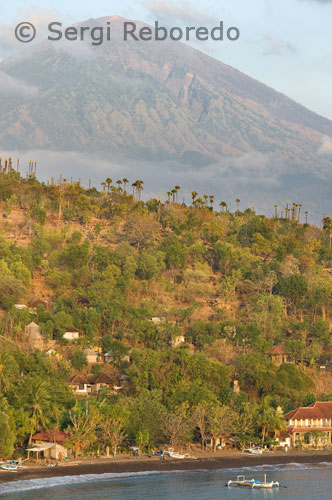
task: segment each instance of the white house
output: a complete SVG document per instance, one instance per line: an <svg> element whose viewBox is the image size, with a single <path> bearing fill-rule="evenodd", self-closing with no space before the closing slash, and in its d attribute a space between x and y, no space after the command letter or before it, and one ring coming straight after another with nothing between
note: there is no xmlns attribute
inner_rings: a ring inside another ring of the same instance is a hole
<svg viewBox="0 0 332 500"><path fill-rule="evenodd" d="M68 331L63 334L63 338L70 341L74 340L79 338L79 332L77 331Z"/></svg>

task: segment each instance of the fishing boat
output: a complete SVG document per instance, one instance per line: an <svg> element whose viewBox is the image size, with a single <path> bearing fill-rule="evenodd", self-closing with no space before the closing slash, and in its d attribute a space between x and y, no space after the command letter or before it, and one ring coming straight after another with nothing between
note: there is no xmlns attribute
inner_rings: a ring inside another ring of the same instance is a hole
<svg viewBox="0 0 332 500"><path fill-rule="evenodd" d="M1 469L8 471L17 471L19 464L20 463L12 461L8 461L4 463L1 463L0 465Z"/></svg>
<svg viewBox="0 0 332 500"><path fill-rule="evenodd" d="M238 475L236 480L229 480L227 484L227 486L237 486L252 487L255 481L254 479L248 480L250 479L246 479L244 475Z"/></svg>
<svg viewBox="0 0 332 500"><path fill-rule="evenodd" d="M190 458L189 454L180 454L177 452L175 452L171 447L170 449L166 451L166 454L172 458L179 459L181 459Z"/></svg>
<svg viewBox="0 0 332 500"><path fill-rule="evenodd" d="M245 453L249 453L255 455L262 455L263 453L263 449L258 447L255 447L251 448L247 448L242 451Z"/></svg>
<svg viewBox="0 0 332 500"><path fill-rule="evenodd" d="M264 482L262 482L258 480L253 479L249 480L244 477L246 476L241 475L237 476L237 480L229 480L227 484L227 486L236 486L249 487L253 489L257 488L260 489L271 489L274 487L279 487L279 482L275 481L272 481L268 482L266 478L266 473L264 476Z"/></svg>

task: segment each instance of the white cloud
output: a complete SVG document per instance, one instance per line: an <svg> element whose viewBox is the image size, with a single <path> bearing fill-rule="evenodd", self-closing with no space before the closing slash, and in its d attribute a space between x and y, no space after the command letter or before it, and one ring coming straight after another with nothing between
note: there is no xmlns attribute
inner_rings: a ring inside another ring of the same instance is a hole
<svg viewBox="0 0 332 500"><path fill-rule="evenodd" d="M58 21L62 22L62 17L56 10L52 10L35 7L32 9L23 9L19 11L16 19L13 19L12 23L8 24L0 24L0 58L6 57L25 48L41 40L46 37L48 24L54 21ZM15 36L15 27L20 23L25 21L33 24L37 31L37 35L34 41L28 44L19 42Z"/></svg>
<svg viewBox="0 0 332 500"><path fill-rule="evenodd" d="M267 46L265 50L263 51L263 55L269 56L272 55L280 55L286 52L296 52L296 48L290 43L282 40L279 40L275 39L270 36L265 36L264 39L265 45Z"/></svg>
<svg viewBox="0 0 332 500"><path fill-rule="evenodd" d="M38 93L38 88L31 86L20 80L11 76L0 70L0 95L4 94L5 95L11 94L15 94L26 97L32 97Z"/></svg>
<svg viewBox="0 0 332 500"><path fill-rule="evenodd" d="M332 138L328 136L325 136L322 140L321 144L319 148L318 153L321 156L332 156Z"/></svg>
<svg viewBox="0 0 332 500"><path fill-rule="evenodd" d="M216 23L216 17L206 13L204 10L198 10L190 6L190 4L186 2L177 2L177 3L161 1L157 2L151 1L145 1L144 6L148 11L151 17L155 20L165 24L174 26L177 25L194 25L198 26L214 24Z"/></svg>

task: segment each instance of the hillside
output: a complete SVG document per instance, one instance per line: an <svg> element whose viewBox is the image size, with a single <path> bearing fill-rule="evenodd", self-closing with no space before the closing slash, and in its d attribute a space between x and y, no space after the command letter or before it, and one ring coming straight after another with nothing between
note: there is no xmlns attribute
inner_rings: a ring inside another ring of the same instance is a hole
<svg viewBox="0 0 332 500"><path fill-rule="evenodd" d="M204 405L229 416L232 432L239 436L238 419L245 414L251 422L243 439L249 440L263 432L256 417L268 406L273 413L279 405L285 410L329 396L331 384L332 334L332 253L329 238L332 219L325 217L325 230L303 223L303 207L293 205L281 216L269 219L241 206L233 213L212 197L193 194L193 206L177 203L180 187L176 188L164 204L154 199L144 202L139 200L144 183L107 179L101 192L62 180L49 185L39 183L34 177L23 179L13 171L0 176L1 231L0 240L0 358L1 421L12 437L9 443L0 440L0 448L7 450L15 443L23 442L41 427L52 426L71 430L73 448L83 439L73 424L74 415L80 415L81 399L75 400L68 383L75 374L90 383L102 372L111 385L91 395L91 418L98 423L97 414L106 410L100 402L109 400L111 414L121 422L127 442L138 442L144 430L151 445L170 435L174 419L183 419L186 434L171 438L180 443L192 438L190 423ZM78 340L67 340L65 332L77 332ZM87 452L98 437L98 433L85 443ZM34 412L37 397L42 409L39 417ZM279 418L277 414L270 427L274 431ZM324 365L324 377L319 368Z"/></svg>

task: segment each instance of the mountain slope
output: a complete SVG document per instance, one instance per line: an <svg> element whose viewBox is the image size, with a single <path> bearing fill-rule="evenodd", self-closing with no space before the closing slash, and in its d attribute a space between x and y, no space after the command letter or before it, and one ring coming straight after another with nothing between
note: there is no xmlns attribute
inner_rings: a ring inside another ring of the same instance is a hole
<svg viewBox="0 0 332 500"><path fill-rule="evenodd" d="M277 155L282 160L304 165L317 162L317 152L324 135L332 135L332 122L313 113L264 85L212 58L183 44L175 42L124 42L121 37L123 19L116 17L88 21L84 24L90 26L111 21L114 40L94 49L79 43L75 48L69 43L45 43L24 52L24 56L14 57L0 64L0 71L38 89L35 93L13 96L0 104L2 120L0 127L0 146L8 148L39 148L66 151L112 152L124 156L133 155L145 158L173 158L206 163L225 157L238 156L252 151Z"/></svg>

